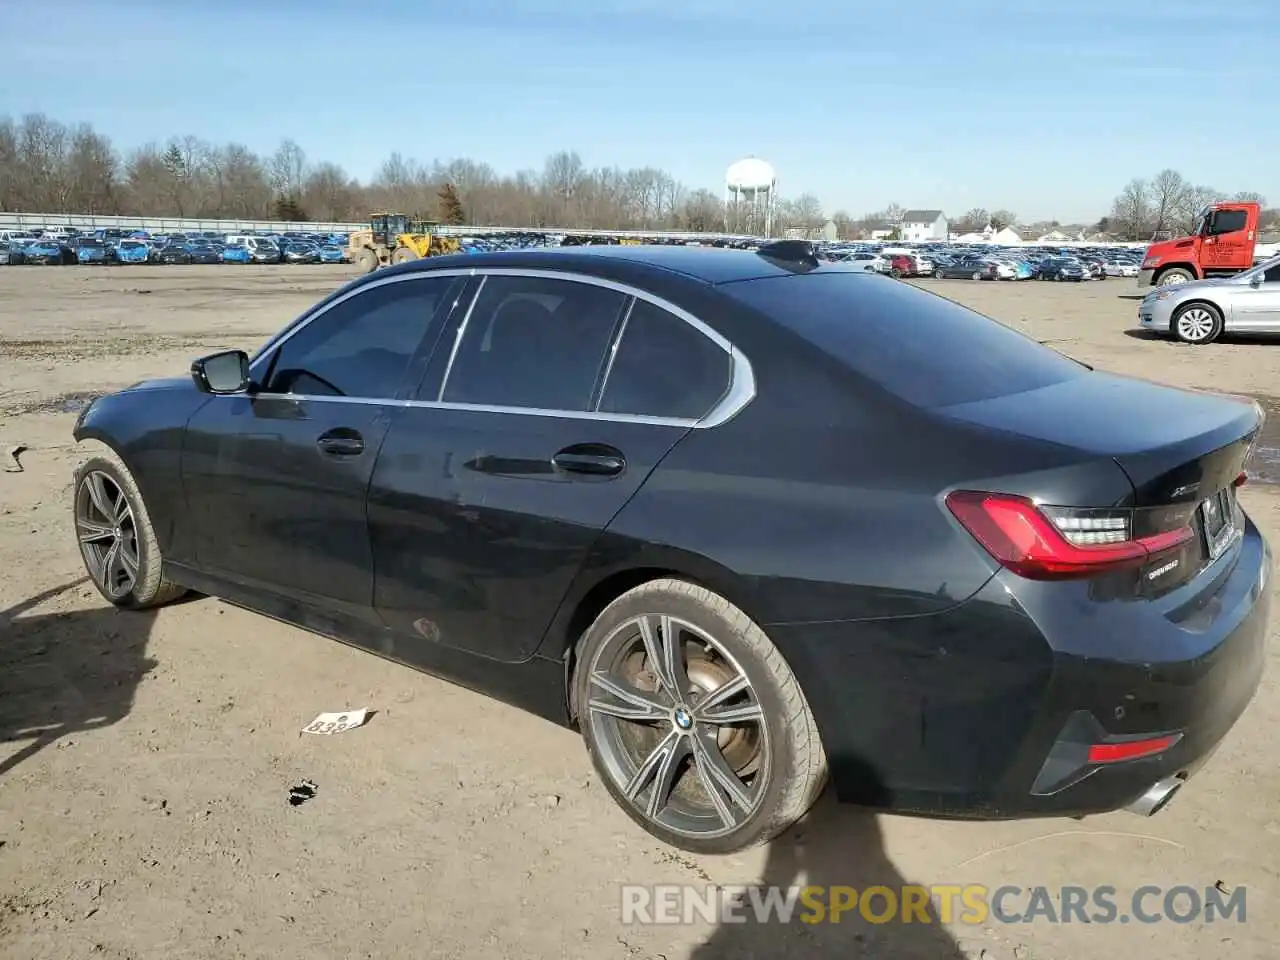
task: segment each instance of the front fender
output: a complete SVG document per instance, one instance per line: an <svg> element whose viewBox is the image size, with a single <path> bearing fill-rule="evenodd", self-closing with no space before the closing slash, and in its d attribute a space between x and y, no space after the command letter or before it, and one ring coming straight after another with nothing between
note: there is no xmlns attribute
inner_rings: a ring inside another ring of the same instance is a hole
<svg viewBox="0 0 1280 960"><path fill-rule="evenodd" d="M186 513L181 477L182 442L187 422L210 398L197 390L188 378L149 382L96 399L82 412L72 431L77 443L88 440L99 441L114 450L130 471L142 495L162 552L171 560L182 561L189 556L179 521Z"/></svg>

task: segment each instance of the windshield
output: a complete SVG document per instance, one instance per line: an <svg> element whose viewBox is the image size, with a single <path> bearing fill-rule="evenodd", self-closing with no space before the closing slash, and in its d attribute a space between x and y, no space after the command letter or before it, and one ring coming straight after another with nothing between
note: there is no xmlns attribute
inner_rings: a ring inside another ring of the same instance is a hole
<svg viewBox="0 0 1280 960"><path fill-rule="evenodd" d="M121 249L138 249L144 247L145 245L139 241L125 241L120 244Z"/></svg>
<svg viewBox="0 0 1280 960"><path fill-rule="evenodd" d="M85 247L102 247L102 243L100 240L92 238L82 238L75 241L76 246L84 248Z"/></svg>

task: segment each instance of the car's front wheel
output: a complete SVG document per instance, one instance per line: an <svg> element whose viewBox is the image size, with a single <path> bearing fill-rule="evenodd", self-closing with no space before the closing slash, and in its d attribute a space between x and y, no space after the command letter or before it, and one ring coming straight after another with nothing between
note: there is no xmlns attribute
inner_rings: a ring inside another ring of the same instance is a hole
<svg viewBox="0 0 1280 960"><path fill-rule="evenodd" d="M1223 329L1223 318L1221 312L1212 304L1201 302L1193 302L1178 309L1173 318L1173 329L1179 339L1186 343L1195 345L1208 344L1219 338Z"/></svg>
<svg viewBox="0 0 1280 960"><path fill-rule="evenodd" d="M766 635L744 612L708 589L680 580L663 578L632 589L606 607L580 640L574 678L575 711L592 761L612 796L635 821L662 841L691 852L725 854L767 842L805 815L826 783L827 763L812 714L791 670Z"/></svg>
<svg viewBox="0 0 1280 960"><path fill-rule="evenodd" d="M181 596L185 589L162 578L162 557L148 511L132 474L116 453L104 444L90 443L89 456L75 469L73 489L74 523L78 546L89 577L105 599L118 606L137 609L159 605Z"/></svg>

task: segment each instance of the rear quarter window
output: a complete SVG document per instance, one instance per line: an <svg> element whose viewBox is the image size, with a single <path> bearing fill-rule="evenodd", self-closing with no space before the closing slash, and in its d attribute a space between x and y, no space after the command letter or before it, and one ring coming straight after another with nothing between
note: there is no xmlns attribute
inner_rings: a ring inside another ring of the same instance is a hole
<svg viewBox="0 0 1280 960"><path fill-rule="evenodd" d="M863 377L913 405L936 408L1034 390L1085 375L1086 367L991 319L948 300L900 282L851 272L834 272L758 279L722 285L719 289L805 339Z"/></svg>

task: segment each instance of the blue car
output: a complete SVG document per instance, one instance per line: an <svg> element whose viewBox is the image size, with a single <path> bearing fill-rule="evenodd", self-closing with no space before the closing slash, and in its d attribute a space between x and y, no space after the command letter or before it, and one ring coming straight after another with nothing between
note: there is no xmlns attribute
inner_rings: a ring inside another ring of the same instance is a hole
<svg viewBox="0 0 1280 960"><path fill-rule="evenodd" d="M347 262L346 252L342 247L332 244L327 244L320 247L318 252L319 256L319 262L324 263L343 263Z"/></svg>
<svg viewBox="0 0 1280 960"><path fill-rule="evenodd" d="M134 239L127 239L121 241L115 248L116 259L123 264L142 264L148 262L151 248L145 241Z"/></svg>
<svg viewBox="0 0 1280 960"><path fill-rule="evenodd" d="M70 245L78 264L101 264L108 261L108 247L99 239L91 237L81 237L72 241Z"/></svg>
<svg viewBox="0 0 1280 960"><path fill-rule="evenodd" d="M38 240L28 246L24 252L25 262L30 264L51 265L63 265L73 258L73 254L58 241Z"/></svg>
<svg viewBox="0 0 1280 960"><path fill-rule="evenodd" d="M237 263L246 264L252 262L251 254L249 250L246 246L233 244L226 246L222 251L221 256L223 263Z"/></svg>

